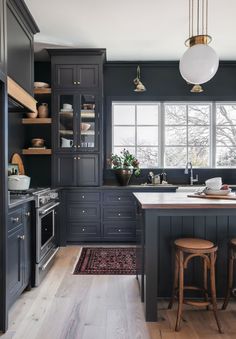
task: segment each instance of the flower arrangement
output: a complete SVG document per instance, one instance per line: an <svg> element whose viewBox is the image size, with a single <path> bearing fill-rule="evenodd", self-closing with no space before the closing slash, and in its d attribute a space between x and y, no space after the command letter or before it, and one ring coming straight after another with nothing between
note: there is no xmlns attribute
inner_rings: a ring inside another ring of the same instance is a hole
<svg viewBox="0 0 236 339"><path fill-rule="evenodd" d="M110 160L111 166L114 169L124 169L122 170L129 169L133 169L134 171L135 176L139 176L141 172L139 166L139 162L136 157L132 154L126 149L124 148L120 155L114 154L112 153Z"/></svg>

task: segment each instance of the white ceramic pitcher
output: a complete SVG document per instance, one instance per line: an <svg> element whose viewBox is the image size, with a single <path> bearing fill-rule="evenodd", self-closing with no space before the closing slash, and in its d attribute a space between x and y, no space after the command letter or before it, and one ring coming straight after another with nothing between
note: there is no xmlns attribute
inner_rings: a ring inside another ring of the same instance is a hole
<svg viewBox="0 0 236 339"><path fill-rule="evenodd" d="M61 141L62 141L61 147L72 147L73 145L73 140L69 139L68 139L61 137Z"/></svg>

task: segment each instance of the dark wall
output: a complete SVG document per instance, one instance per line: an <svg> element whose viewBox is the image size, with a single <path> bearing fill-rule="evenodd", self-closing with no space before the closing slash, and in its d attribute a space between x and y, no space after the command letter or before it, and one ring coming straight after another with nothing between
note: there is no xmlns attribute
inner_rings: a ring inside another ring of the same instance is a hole
<svg viewBox="0 0 236 339"><path fill-rule="evenodd" d="M203 85L204 93L190 93L192 86L187 84L182 78L179 72L179 63L175 61L171 62L107 62L104 68L104 91L105 95L104 104L104 144L105 148L104 165L104 182L115 182L115 177L113 172L107 168L107 160L111 152L111 105L112 101L206 101L236 101L236 61L222 62L214 78L207 83ZM198 169L194 171L199 174L199 182L202 183L208 178L215 176L222 176L224 181L232 184L236 182L236 169ZM170 169L166 171L168 175L168 179L170 183L188 183L189 177L185 175L183 169ZM133 80L136 76L137 65L140 65L141 71L141 80L148 91L140 93L134 92L134 88ZM141 178L134 178L131 183L144 182L147 180L147 175L150 169L142 170ZM160 173L161 169L154 169L154 173Z"/></svg>

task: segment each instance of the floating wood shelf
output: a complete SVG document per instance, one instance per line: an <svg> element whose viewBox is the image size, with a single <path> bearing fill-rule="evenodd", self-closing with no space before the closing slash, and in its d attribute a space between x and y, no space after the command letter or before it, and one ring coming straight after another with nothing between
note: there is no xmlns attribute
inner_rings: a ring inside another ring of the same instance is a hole
<svg viewBox="0 0 236 339"><path fill-rule="evenodd" d="M11 97L22 105L27 108L26 111L33 112L37 112L37 108L36 105L37 101L27 92L12 79L8 76L7 78L8 94Z"/></svg>
<svg viewBox="0 0 236 339"><path fill-rule="evenodd" d="M23 118L22 120L22 124L50 124L52 123L52 119L50 118Z"/></svg>
<svg viewBox="0 0 236 339"><path fill-rule="evenodd" d="M52 91L51 88L34 88L34 94L39 95L51 94Z"/></svg>
<svg viewBox="0 0 236 339"><path fill-rule="evenodd" d="M50 149L23 149L22 152L23 155L50 155L52 154L52 150Z"/></svg>

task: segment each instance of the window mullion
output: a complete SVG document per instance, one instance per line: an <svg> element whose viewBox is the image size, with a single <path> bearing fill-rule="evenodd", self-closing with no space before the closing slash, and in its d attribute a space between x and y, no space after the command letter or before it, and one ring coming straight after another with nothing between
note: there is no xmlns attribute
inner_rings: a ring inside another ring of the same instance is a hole
<svg viewBox="0 0 236 339"><path fill-rule="evenodd" d="M164 161L165 143L165 107L163 102L162 101L159 105L159 134L158 132L159 138L159 160L158 158L159 167L164 168Z"/></svg>
<svg viewBox="0 0 236 339"><path fill-rule="evenodd" d="M212 104L211 115L211 119L210 123L211 127L210 126L211 134L211 138L210 155L210 162L211 160L210 166L214 168L216 167L216 104L214 101Z"/></svg>

